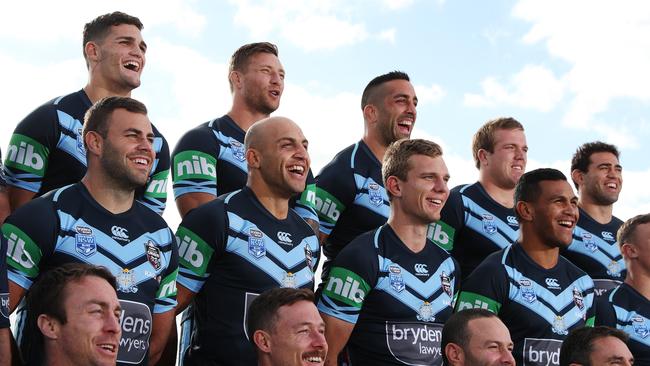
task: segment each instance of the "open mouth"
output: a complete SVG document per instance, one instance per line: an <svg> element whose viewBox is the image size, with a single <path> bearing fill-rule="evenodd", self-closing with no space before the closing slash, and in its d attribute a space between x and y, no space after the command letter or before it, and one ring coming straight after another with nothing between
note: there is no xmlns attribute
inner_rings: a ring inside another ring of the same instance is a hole
<svg viewBox="0 0 650 366"><path fill-rule="evenodd" d="M269 91L269 93L270 94L274 97L280 97L281 94L279 90L273 90Z"/></svg>
<svg viewBox="0 0 650 366"><path fill-rule="evenodd" d="M322 364L324 361L324 357L320 355L310 355L312 356L307 356L303 357L303 361L307 362L309 364Z"/></svg>
<svg viewBox="0 0 650 366"><path fill-rule="evenodd" d="M130 159L133 163L139 166L146 167L150 166L149 165L149 160L145 158L137 157L139 158L134 158Z"/></svg>
<svg viewBox="0 0 650 366"><path fill-rule="evenodd" d="M414 123L413 119L408 118L408 119L399 120L397 123L398 129L399 127L400 132L407 134L411 132Z"/></svg>
<svg viewBox="0 0 650 366"><path fill-rule="evenodd" d="M134 71L136 72L140 70L140 63L136 61L125 61L127 62L123 63L123 67L124 67L129 70Z"/></svg>
<svg viewBox="0 0 650 366"><path fill-rule="evenodd" d="M523 169L523 166L519 165L513 165L512 168L513 170L522 171L523 171L524 167Z"/></svg>
<svg viewBox="0 0 650 366"><path fill-rule="evenodd" d="M574 225L575 225L575 221L569 220L559 220L558 223L561 226L568 228L573 229Z"/></svg>
<svg viewBox="0 0 650 366"><path fill-rule="evenodd" d="M441 206L442 205L442 201L441 199L427 198L427 202L431 203L435 205Z"/></svg>
<svg viewBox="0 0 650 366"><path fill-rule="evenodd" d="M618 189L618 184L614 183L607 183L606 186L607 188L614 189L614 190Z"/></svg>
<svg viewBox="0 0 650 366"><path fill-rule="evenodd" d="M288 167L288 171L291 173L300 177L302 177L306 174L306 170L304 166L298 165L293 165Z"/></svg>
<svg viewBox="0 0 650 366"><path fill-rule="evenodd" d="M105 343L103 344L99 344L98 347L110 353L114 353L113 354L117 352L117 344Z"/></svg>

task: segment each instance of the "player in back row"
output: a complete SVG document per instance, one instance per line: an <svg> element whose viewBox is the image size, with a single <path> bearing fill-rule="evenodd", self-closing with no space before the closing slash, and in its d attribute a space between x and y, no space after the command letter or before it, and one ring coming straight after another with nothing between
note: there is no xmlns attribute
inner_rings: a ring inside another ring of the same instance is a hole
<svg viewBox="0 0 650 366"><path fill-rule="evenodd" d="M130 96L132 90L140 86L140 77L145 65L147 46L141 35L142 24L138 18L119 12L101 15L85 25L83 33L83 53L88 70L88 82L84 89L52 100L37 108L18 124L12 136L6 153L5 170L11 204L13 211L33 198L40 196L54 189L78 182L84 175L87 166L86 155L82 134L84 114L97 101L108 96ZM169 171L169 148L165 139L156 128L152 126L155 136L153 146L156 156L149 178L137 191L136 198L157 213L162 213L166 203L166 188Z"/></svg>

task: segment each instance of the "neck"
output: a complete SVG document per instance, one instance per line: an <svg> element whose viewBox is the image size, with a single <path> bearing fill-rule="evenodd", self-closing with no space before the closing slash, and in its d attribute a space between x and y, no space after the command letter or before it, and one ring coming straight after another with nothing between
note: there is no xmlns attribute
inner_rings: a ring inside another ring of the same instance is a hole
<svg viewBox="0 0 650 366"><path fill-rule="evenodd" d="M481 173L479 173L479 182L491 198L503 206L509 208L514 208L514 187L511 189L504 189L500 187L492 181L488 179Z"/></svg>
<svg viewBox="0 0 650 366"><path fill-rule="evenodd" d="M613 213L613 205L599 205L589 200L585 197L581 196L579 202L579 207L583 210L592 218L597 222L601 224L606 224L611 222Z"/></svg>
<svg viewBox="0 0 650 366"><path fill-rule="evenodd" d="M639 268L637 272L637 266L626 261L627 270L627 274L626 278L624 282L633 288L647 299L650 300L650 275Z"/></svg>
<svg viewBox="0 0 650 366"><path fill-rule="evenodd" d="M409 249L415 253L422 251L426 245L427 224L421 222L406 215L395 206L395 199L391 204L391 213L387 222L399 238Z"/></svg>
<svg viewBox="0 0 650 366"><path fill-rule="evenodd" d="M254 123L258 121L269 117L269 114L260 113L251 109L241 101L237 98L235 98L231 109L228 113L228 115L242 130L246 132Z"/></svg>
<svg viewBox="0 0 650 366"><path fill-rule="evenodd" d="M100 83L96 83L91 81L83 88L88 97L93 104L101 99L106 97L113 96L130 97L131 93L131 90L117 90L109 87Z"/></svg>
<svg viewBox="0 0 650 366"><path fill-rule="evenodd" d="M380 161L378 162L383 162L383 158L388 147L378 141L378 139L370 137L367 133L362 139L371 151L375 157Z"/></svg>
<svg viewBox="0 0 650 366"><path fill-rule="evenodd" d="M290 197L281 197L275 192L271 190L269 186L257 179L251 179L250 174L247 185L264 208L272 214L276 218L282 220L286 219L288 215L289 205L288 205Z"/></svg>
<svg viewBox="0 0 650 366"><path fill-rule="evenodd" d="M111 213L116 214L122 213L127 211L132 207L134 199L134 190L126 190L113 183L113 179L103 174L92 172L89 170L81 181L95 201Z"/></svg>
<svg viewBox="0 0 650 366"><path fill-rule="evenodd" d="M529 230L526 226L522 225L520 229L519 243L530 258L537 264L546 269L551 269L557 265L559 258L559 248L550 246L544 240L534 233Z"/></svg>

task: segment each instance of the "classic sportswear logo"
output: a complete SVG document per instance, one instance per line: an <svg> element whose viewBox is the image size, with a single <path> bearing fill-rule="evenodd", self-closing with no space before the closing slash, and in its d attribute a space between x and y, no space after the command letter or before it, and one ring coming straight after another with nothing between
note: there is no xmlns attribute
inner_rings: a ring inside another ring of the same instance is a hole
<svg viewBox="0 0 650 366"><path fill-rule="evenodd" d="M519 224L517 218L514 216L507 216L507 223L512 226L519 226Z"/></svg>
<svg viewBox="0 0 650 366"><path fill-rule="evenodd" d="M212 248L196 234L187 228L180 226L176 235L179 246L179 259L180 263L191 270L197 275L201 276L205 274L209 261L214 252Z"/></svg>
<svg viewBox="0 0 650 366"><path fill-rule="evenodd" d="M318 212L320 218L333 225L337 222L341 214L345 210L345 206L337 199L332 195L322 189L315 187L313 191L309 191L307 192L306 200L312 203L314 207Z"/></svg>
<svg viewBox="0 0 650 366"><path fill-rule="evenodd" d="M606 231L602 231L601 234L603 238L604 239L608 241L613 241L615 240L613 234L610 232Z"/></svg>
<svg viewBox="0 0 650 366"><path fill-rule="evenodd" d="M428 275L429 273L426 264L415 264L414 266L414 270L417 276L418 275Z"/></svg>
<svg viewBox="0 0 650 366"><path fill-rule="evenodd" d="M19 134L14 134L11 139L7 152L6 166L15 168L35 174L42 177L45 173L49 151L46 147L30 137Z"/></svg>
<svg viewBox="0 0 650 366"><path fill-rule="evenodd" d="M277 237L280 242L291 244L292 242L291 238L291 234L286 232L279 231L278 233L277 231Z"/></svg>
<svg viewBox="0 0 650 366"><path fill-rule="evenodd" d="M120 238L124 240L128 240L129 239L128 232L127 230L121 227L117 226L112 226L111 228L111 232L115 237Z"/></svg>
<svg viewBox="0 0 650 366"><path fill-rule="evenodd" d="M198 151L191 150L189 151L184 151L174 156L174 164L173 179L175 182L180 179L191 179L216 180L216 158L208 154Z"/></svg>
<svg viewBox="0 0 650 366"><path fill-rule="evenodd" d="M545 282L548 288L555 289L559 289L560 287L558 280L554 278L547 278L546 277Z"/></svg>
<svg viewBox="0 0 650 366"><path fill-rule="evenodd" d="M352 271L339 267L334 267L331 271L327 284L323 292L323 294L329 297L340 301L350 306L361 308L363 302L370 289L370 287L365 280Z"/></svg>

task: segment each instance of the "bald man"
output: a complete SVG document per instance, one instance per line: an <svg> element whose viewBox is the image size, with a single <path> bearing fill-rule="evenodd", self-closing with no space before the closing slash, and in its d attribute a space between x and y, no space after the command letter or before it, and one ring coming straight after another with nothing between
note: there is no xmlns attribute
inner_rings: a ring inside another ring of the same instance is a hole
<svg viewBox="0 0 650 366"><path fill-rule="evenodd" d="M290 197L305 189L305 184L310 165L310 159L307 149L308 143L301 130L293 121L282 117L272 117L257 122L248 130L244 141L246 158L249 171L246 185L243 189L224 195L189 212L180 225L176 235L179 239L180 269L178 281L178 314L193 300L195 329L188 351L183 356L183 365L256 365L255 353L246 333L247 310L253 299L266 290L277 287L314 288L314 273L320 253L318 240L313 231L289 205Z"/></svg>

